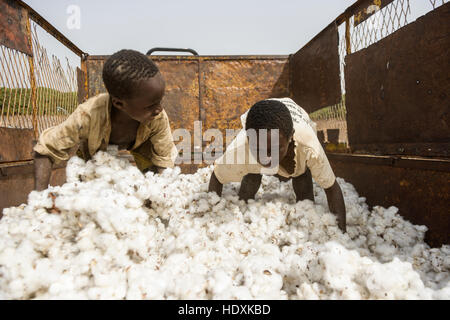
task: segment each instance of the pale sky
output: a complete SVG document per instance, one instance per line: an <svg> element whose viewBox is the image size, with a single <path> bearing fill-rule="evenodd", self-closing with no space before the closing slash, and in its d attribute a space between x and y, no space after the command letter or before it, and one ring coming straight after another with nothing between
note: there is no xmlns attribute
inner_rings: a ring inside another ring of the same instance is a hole
<svg viewBox="0 0 450 320"><path fill-rule="evenodd" d="M108 55L124 48L135 49L145 54L151 47L175 47L195 49L200 55L249 55L280 54L284 55L295 53L356 0L270 0L191 0L187 1L177 0L57 0L24 0L81 49L91 55ZM72 65L79 65L79 59L74 55L66 54L69 50L62 50L60 45L52 37L42 34L41 41L48 50L58 56L68 55ZM71 15L67 11L72 4L80 9L80 29L68 29L67 22ZM422 14L430 9L429 0L410 0L413 11Z"/></svg>
<svg viewBox="0 0 450 320"><path fill-rule="evenodd" d="M153 47L186 47L193 48L201 55L291 54L297 51L355 1L353 0L231 0L224 1L212 0L161 0L157 1L131 0L24 0L80 48L90 54L111 54L123 48L131 48L144 52ZM71 30L66 26L69 15L66 11L70 5L76 5L80 8L81 28Z"/></svg>

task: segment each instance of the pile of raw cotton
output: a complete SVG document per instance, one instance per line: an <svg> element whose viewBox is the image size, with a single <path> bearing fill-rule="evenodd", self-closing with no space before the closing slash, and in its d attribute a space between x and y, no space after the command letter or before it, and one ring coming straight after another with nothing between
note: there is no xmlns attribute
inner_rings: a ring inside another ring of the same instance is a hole
<svg viewBox="0 0 450 320"><path fill-rule="evenodd" d="M344 234L338 229L334 216L329 212L324 191L315 186L316 203L309 201L296 202L290 183L282 183L272 177L265 177L256 199L247 204L237 198L238 183L225 186L223 199L207 191L211 168L200 169L195 175L181 175L179 168L167 170L160 176L148 172L145 176L126 161L106 152L98 152L92 161L86 162L76 157L70 160L67 170L68 182L62 186L31 193L27 204L4 210L4 216L0 223L0 299L60 298L68 299L353 299L450 299L450 246L431 249L423 240L426 227L413 225L399 215L396 208L368 207L350 184L338 179L344 194L347 210L348 233Z"/></svg>

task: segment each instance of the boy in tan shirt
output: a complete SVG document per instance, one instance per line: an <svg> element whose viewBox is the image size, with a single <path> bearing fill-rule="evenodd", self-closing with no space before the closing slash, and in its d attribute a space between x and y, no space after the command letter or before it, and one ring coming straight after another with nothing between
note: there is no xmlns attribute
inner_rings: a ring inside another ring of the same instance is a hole
<svg viewBox="0 0 450 320"><path fill-rule="evenodd" d="M87 160L91 158L98 150L106 150L108 144L118 145L120 149L127 149L132 153L140 170L144 172L150 170L159 172L168 167L173 167L177 152L173 141L168 117L161 105L165 90L165 83L156 65L146 56L136 51L130 50L122 50L112 55L105 63L103 70L103 80L108 93L98 95L89 99L78 107L63 123L45 130L40 136L38 141L34 148L35 189L42 190L48 187L52 164L68 160L70 151L74 146L79 145L77 154Z"/></svg>
<svg viewBox="0 0 450 320"><path fill-rule="evenodd" d="M247 112L241 116L241 120L243 128L228 147L224 155L215 161L214 167L209 186L209 191L215 192L220 196L222 192L223 184L231 182L241 182L239 197L246 201L254 198L260 186L262 174L274 175L283 181L291 180L297 201L307 199L314 201L312 177L325 190L330 211L336 215L340 229L346 232L346 218L345 205L342 193L325 153L317 137L316 126L310 119L307 113L290 98L269 99L258 102ZM261 130L268 130L264 147L260 142L265 139L259 135ZM251 144L249 132L252 128L256 134L256 140ZM272 139L271 132L275 128L279 133L277 138ZM267 155L265 160L261 155L261 148L265 149L262 153Z"/></svg>

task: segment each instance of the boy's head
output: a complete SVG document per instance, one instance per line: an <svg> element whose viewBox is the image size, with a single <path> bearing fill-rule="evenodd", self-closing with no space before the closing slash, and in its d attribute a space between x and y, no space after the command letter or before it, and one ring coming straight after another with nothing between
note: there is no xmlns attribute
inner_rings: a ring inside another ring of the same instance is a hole
<svg viewBox="0 0 450 320"><path fill-rule="evenodd" d="M262 100L252 106L247 115L245 127L246 130L253 129L257 132L257 145L250 145L250 150L260 164L267 167L276 165L284 159L288 151L288 148L294 132L292 117L287 107L282 102L275 100ZM270 159L270 163L264 163L260 157L261 152L266 152L268 158L272 158L276 156L271 154L271 149L278 150L278 159ZM264 141L260 141L260 136L259 132L262 128L267 130L267 139L265 147L264 145ZM278 129L278 139L272 141L272 135L271 133L273 129ZM259 150L262 148L267 150Z"/></svg>
<svg viewBox="0 0 450 320"><path fill-rule="evenodd" d="M162 111L161 102L164 95L165 87L164 80L159 72L158 67L148 57L141 53L133 50L120 50L109 57L105 63L103 69L103 79L105 86L111 97L112 103L114 106L127 114L136 121L147 124L157 116Z"/></svg>

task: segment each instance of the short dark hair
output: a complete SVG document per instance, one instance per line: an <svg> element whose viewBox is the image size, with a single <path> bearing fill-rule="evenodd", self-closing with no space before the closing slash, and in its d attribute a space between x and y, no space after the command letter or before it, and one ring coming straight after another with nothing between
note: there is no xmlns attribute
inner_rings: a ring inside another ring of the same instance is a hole
<svg viewBox="0 0 450 320"><path fill-rule="evenodd" d="M289 109L281 102L277 100L263 100L254 104L249 111L247 115L245 127L246 130L251 129L259 130L260 129L279 129L283 133L286 138L293 134L293 121Z"/></svg>
<svg viewBox="0 0 450 320"><path fill-rule="evenodd" d="M104 83L107 90L112 96L122 99L131 97L138 82L152 78L159 72L159 70L155 63L148 57L138 51L124 49L115 53L108 58L104 65L102 74Z"/></svg>

